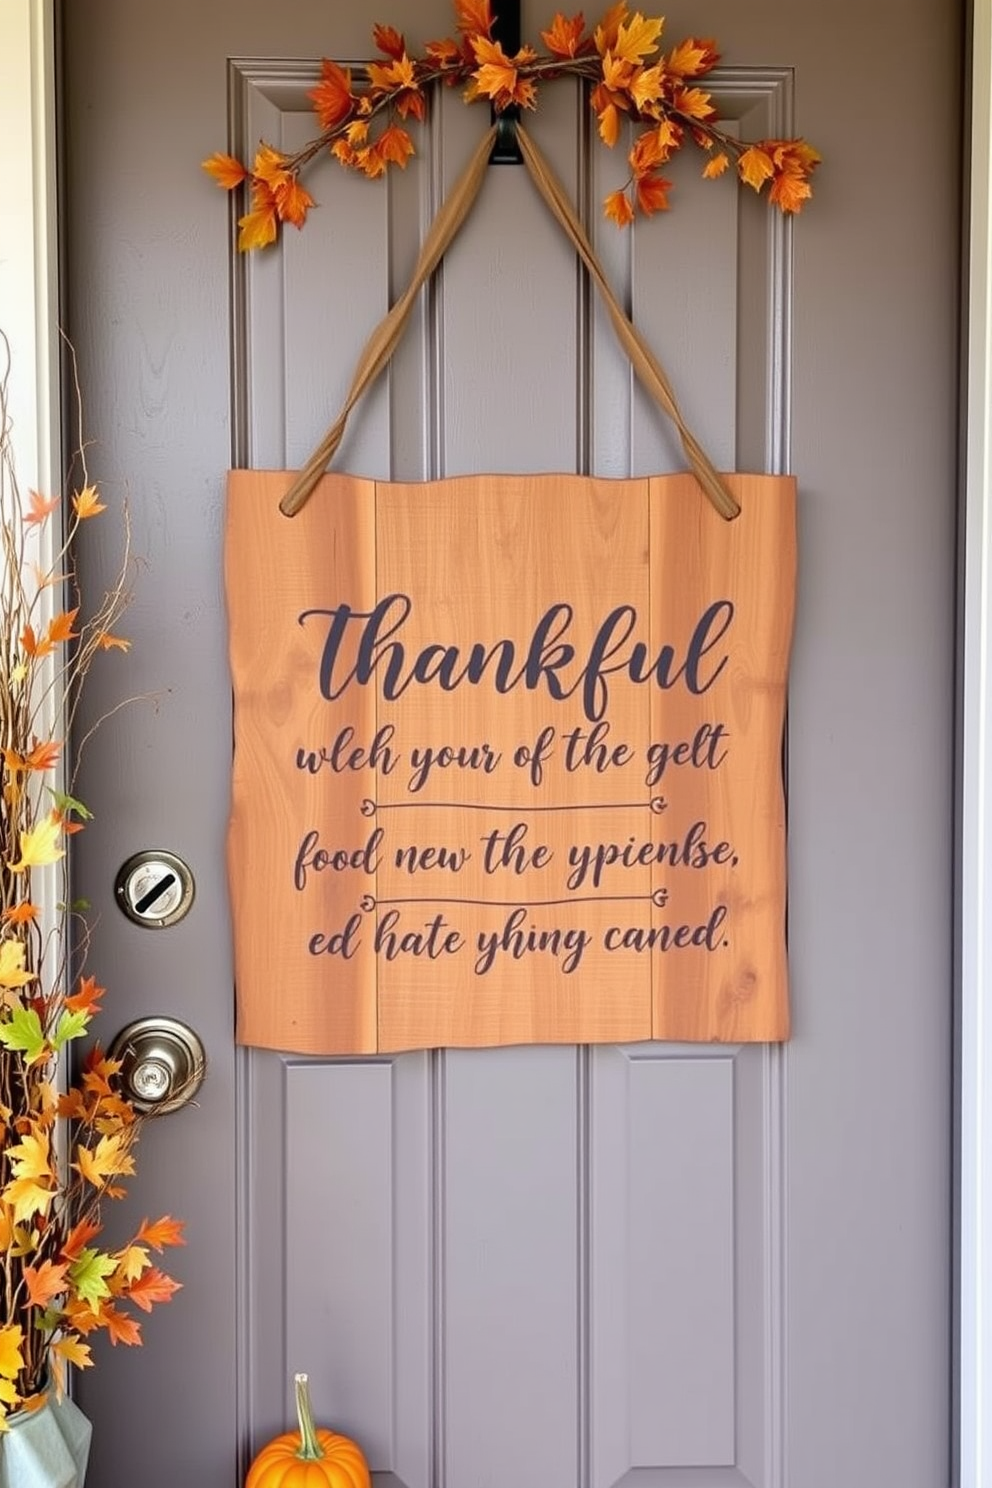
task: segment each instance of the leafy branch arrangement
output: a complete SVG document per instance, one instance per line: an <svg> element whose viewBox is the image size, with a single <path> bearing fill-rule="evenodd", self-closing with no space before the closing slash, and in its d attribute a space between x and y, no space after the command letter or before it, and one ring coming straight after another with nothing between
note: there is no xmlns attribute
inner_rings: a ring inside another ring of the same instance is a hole
<svg viewBox="0 0 992 1488"><path fill-rule="evenodd" d="M71 562L77 531L107 509L87 475L84 444L79 440L82 481L72 499L63 537L49 533L60 500L31 491L24 501L14 467L9 411L9 346L0 332L0 527L4 564L0 602L0 1058L0 1432L12 1411L39 1406L49 1385L61 1390L67 1363L84 1368L93 1362L86 1336L103 1329L113 1343L139 1344L141 1326L124 1304L146 1311L170 1298L179 1285L151 1263L151 1251L182 1243L182 1225L168 1217L142 1224L123 1247L100 1248L102 1201L122 1197L144 1116L115 1087L119 1066L94 1045L68 1089L58 1089L58 1069L74 1044L87 1036L104 989L76 969L70 931L85 907L69 905L67 843L91 816L82 804L54 786L64 738L75 718L86 677L100 653L128 649L129 641L113 632L126 606L127 543L118 579L87 616ZM40 906L57 896L55 915Z"/></svg>
<svg viewBox="0 0 992 1488"><path fill-rule="evenodd" d="M604 199L604 214L623 228L638 212L648 216L668 208L672 184L660 170L689 139L708 155L703 177L718 178L734 164L739 179L758 192L769 182L768 200L786 213L797 213L811 194L810 177L821 156L802 139L743 142L719 129L711 95L696 84L719 62L715 41L687 38L666 53L660 49L664 20L628 12L625 0L613 5L589 35L581 12L569 19L559 11L541 37L545 52L525 44L511 57L492 36L494 19L489 0L453 0L458 36L426 44L423 57L409 55L404 37L389 25L376 25L373 36L382 60L368 63L367 82L357 86L349 69L324 59L319 84L309 93L321 132L292 156L261 142L250 168L220 151L202 163L205 170L226 190L248 185L251 209L239 218L239 249L249 251L275 242L282 222L301 228L314 201L300 181L302 171L326 149L343 165L376 179L391 165L403 168L416 150L404 120L426 118L428 88L437 83L463 87L466 102L485 98L499 113L510 107L536 109L539 85L563 75L587 81L601 139L612 149L618 142L624 116L640 127L628 152L629 179Z"/></svg>

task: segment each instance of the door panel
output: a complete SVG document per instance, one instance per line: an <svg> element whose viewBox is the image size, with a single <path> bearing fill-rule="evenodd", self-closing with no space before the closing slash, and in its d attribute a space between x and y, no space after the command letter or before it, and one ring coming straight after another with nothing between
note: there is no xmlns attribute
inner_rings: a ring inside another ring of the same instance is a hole
<svg viewBox="0 0 992 1488"><path fill-rule="evenodd" d="M109 718L84 758L79 790L97 819L78 840L78 888L100 912L90 962L109 987L106 1031L155 1010L186 1018L205 1037L211 1065L199 1104L147 1133L132 1208L187 1216L190 1246L175 1265L186 1290L148 1322L143 1353L105 1350L79 1392L96 1423L92 1488L162 1487L232 1488L254 1448L288 1423L291 1373L307 1369L320 1416L361 1439L380 1483L422 1488L725 1488L930 1487L947 1478L950 1153L950 844L952 761L957 6L913 1L890 36L883 5L677 3L667 32L717 34L727 57L715 83L722 110L749 139L804 131L828 156L812 207L795 228L680 160L672 213L621 236L598 213L623 164L602 150L577 90L547 88L532 127L587 216L614 283L674 379L684 411L720 465L797 471L800 482L800 602L790 702L790 936L795 1036L787 1049L657 1045L457 1051L334 1061L235 1050L224 858L231 729L221 578L224 472L231 463L280 468L300 463L337 409L361 343L407 278L425 227L487 120L450 92L439 98L409 170L374 185L322 163L307 184L322 205L278 250L234 262L225 205L196 166L215 147L249 154L259 136L290 150L311 133L306 98L320 55L363 58L373 19L391 21L418 42L451 29L447 5L396 0L388 16L367 8L175 0L167 13L110 0L64 7L68 324L80 356L94 469L109 494L128 492L141 566L131 616L134 650L89 699L94 718L129 693L148 698ZM522 171L498 167L416 315L391 370L356 413L337 461L360 475L412 480L471 471L577 470L620 477L679 467L674 440L639 391L557 228ZM118 864L146 844L180 852L198 876L195 909L179 927L149 935L116 913L111 885ZM845 101L861 95L898 120L902 152L869 174L863 128ZM90 585L114 562L99 545L83 553ZM838 77L837 35L865 38ZM926 118L901 107L914 88L927 92ZM551 16L524 4L525 36ZM927 231L919 225L919 179L928 181ZM884 78L870 65L873 41L888 59Z"/></svg>

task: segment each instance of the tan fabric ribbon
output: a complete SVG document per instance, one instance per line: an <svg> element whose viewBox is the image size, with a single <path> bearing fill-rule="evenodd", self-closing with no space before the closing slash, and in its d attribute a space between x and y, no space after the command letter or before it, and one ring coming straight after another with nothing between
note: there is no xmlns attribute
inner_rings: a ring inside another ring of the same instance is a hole
<svg viewBox="0 0 992 1488"><path fill-rule="evenodd" d="M436 216L426 236L409 285L371 335L361 355L342 410L281 501L280 510L291 517L304 506L342 440L350 412L362 394L386 366L402 334L420 289L431 276L465 219L485 179L497 125L485 134ZM740 506L684 421L666 375L615 298L604 271L568 199L567 194L533 140L518 123L517 132L524 161L542 197L570 238L603 298L613 327L641 382L677 428L687 461L716 510L728 521L739 514Z"/></svg>

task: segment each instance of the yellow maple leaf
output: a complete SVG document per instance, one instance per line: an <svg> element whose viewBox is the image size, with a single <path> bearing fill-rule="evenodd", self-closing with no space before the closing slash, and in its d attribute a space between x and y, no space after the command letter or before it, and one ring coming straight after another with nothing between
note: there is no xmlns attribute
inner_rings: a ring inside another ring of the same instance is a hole
<svg viewBox="0 0 992 1488"><path fill-rule="evenodd" d="M21 1179L25 1178L54 1180L51 1168L49 1139L46 1133L36 1127L22 1137L20 1142L7 1148L6 1154L15 1177Z"/></svg>
<svg viewBox="0 0 992 1488"><path fill-rule="evenodd" d="M58 1358L79 1368L89 1367L92 1363L91 1350L89 1345L84 1343L74 1334L65 1334L52 1344L52 1349Z"/></svg>
<svg viewBox="0 0 992 1488"><path fill-rule="evenodd" d="M665 67L661 64L656 64L650 67L638 69L630 83L629 91L638 109L642 110L661 99L665 82Z"/></svg>
<svg viewBox="0 0 992 1488"><path fill-rule="evenodd" d="M14 940L5 940L0 945L0 987L15 988L23 986L35 979L35 974L24 969L26 947L22 942Z"/></svg>
<svg viewBox="0 0 992 1488"><path fill-rule="evenodd" d="M130 1175L134 1173L134 1159L130 1153L131 1142L127 1133L103 1135L95 1147L91 1149L82 1144L76 1146L76 1160L72 1165L95 1187L99 1188L103 1186L107 1178L113 1175Z"/></svg>
<svg viewBox="0 0 992 1488"><path fill-rule="evenodd" d="M15 1222L31 1220L36 1214L46 1215L55 1195L53 1189L45 1187L32 1178L19 1178L8 1184L2 1194L3 1201L11 1206Z"/></svg>
<svg viewBox="0 0 992 1488"><path fill-rule="evenodd" d="M20 833L20 857L18 861L9 863L12 872L20 872L53 863L64 857L64 850L57 847L61 824L55 816L50 814L35 827L29 831Z"/></svg>
<svg viewBox="0 0 992 1488"><path fill-rule="evenodd" d="M631 63L639 63L656 50L664 25L664 18L646 18L638 11L633 16L618 27L616 40L612 50L618 56Z"/></svg>
<svg viewBox="0 0 992 1488"><path fill-rule="evenodd" d="M689 118L704 121L715 118L715 112L710 94L699 88L680 88L674 99L674 106L677 111Z"/></svg>
<svg viewBox="0 0 992 1488"><path fill-rule="evenodd" d="M142 1276L151 1264L149 1253L145 1247L132 1243L121 1252L114 1278L125 1284L132 1282Z"/></svg>
<svg viewBox="0 0 992 1488"><path fill-rule="evenodd" d="M238 219L239 230L238 245L239 251L244 252L263 247L275 241L278 231L275 205L273 201L265 205L254 207L251 211Z"/></svg>
<svg viewBox="0 0 992 1488"><path fill-rule="evenodd" d="M107 509L99 500L97 489L94 485L87 485L77 494L73 498L73 508L80 521L92 517Z"/></svg>
<svg viewBox="0 0 992 1488"><path fill-rule="evenodd" d="M708 161L702 172L703 177L709 179L717 178L725 172L729 165L729 158L726 153L721 151Z"/></svg>
<svg viewBox="0 0 992 1488"><path fill-rule="evenodd" d="M760 191L763 184L774 175L774 166L770 155L758 146L749 146L738 159L738 172L741 180L750 186L756 191Z"/></svg>
<svg viewBox="0 0 992 1488"><path fill-rule="evenodd" d="M24 1367L24 1361L22 1353L23 1331L19 1324L8 1324L0 1328L0 1375L8 1379L15 1379Z"/></svg>

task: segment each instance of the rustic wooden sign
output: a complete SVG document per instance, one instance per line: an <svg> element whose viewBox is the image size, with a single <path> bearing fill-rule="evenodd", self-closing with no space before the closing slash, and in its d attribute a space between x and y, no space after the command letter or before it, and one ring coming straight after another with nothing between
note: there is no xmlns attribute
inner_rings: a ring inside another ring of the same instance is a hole
<svg viewBox="0 0 992 1488"><path fill-rule="evenodd" d="M788 1036L785 829L781 755L795 572L795 490L790 478L730 477L743 514L731 523L716 515L690 475L611 481L564 476L476 476L414 486L327 475L300 516L287 520L277 508L290 476L241 470L230 474L226 566L235 703L235 753L229 865L235 936L239 1042L306 1053L361 1053L447 1045L651 1040L779 1040Z"/></svg>

